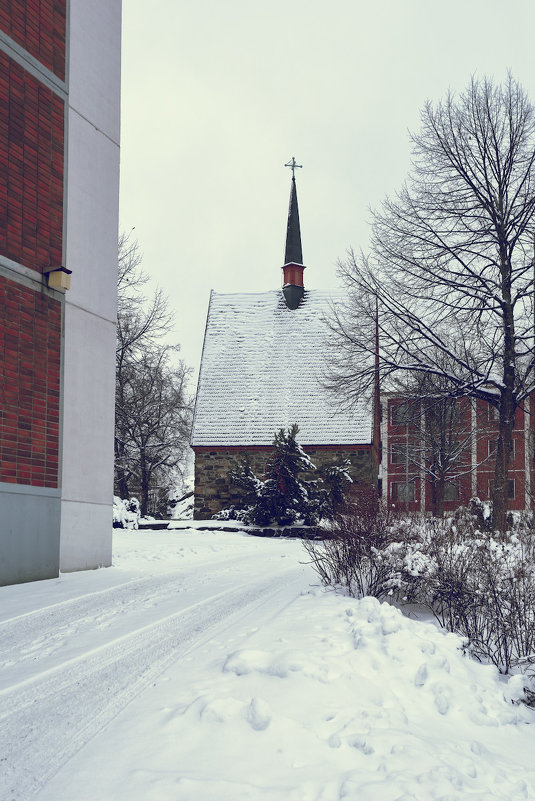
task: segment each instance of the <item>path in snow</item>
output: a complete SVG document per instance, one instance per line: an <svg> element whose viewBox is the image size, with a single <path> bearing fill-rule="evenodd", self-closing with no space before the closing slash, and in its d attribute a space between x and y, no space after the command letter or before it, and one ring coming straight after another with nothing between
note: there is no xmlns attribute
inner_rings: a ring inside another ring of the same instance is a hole
<svg viewBox="0 0 535 801"><path fill-rule="evenodd" d="M428 623L407 619L395 608L371 598L356 600L309 585L318 583L298 541L262 540L238 534L186 532L116 534L115 568L65 576L49 582L0 589L0 801L467 801L527 801L535 797L535 712L515 702L523 691L520 676L509 680L463 655L461 639Z"/></svg>
<svg viewBox="0 0 535 801"><path fill-rule="evenodd" d="M171 614L193 599L203 600L214 578L214 561L217 565L218 586L224 583L225 568L236 563L236 556L228 556L209 562L199 559L193 571L190 563L185 569L128 580L121 584L92 592L14 616L0 622L0 669L5 683L16 681L23 663L27 669L42 672L45 668L43 663L47 660L46 668L66 662L66 653L73 655L84 651L84 641L87 648L93 648L96 633L104 644L131 626L128 621L134 613L137 627L144 621L151 623L155 613L160 617L167 611ZM254 559L249 556L241 556L241 568L252 570Z"/></svg>
<svg viewBox="0 0 535 801"><path fill-rule="evenodd" d="M77 752L168 667L249 615L257 621L271 617L298 595L303 585L303 568L281 560L278 552L275 560L254 579L258 558L250 553L229 556L228 552L192 561L181 570L130 580L115 586L18 615L0 623L0 790L2 801L28 801Z"/></svg>

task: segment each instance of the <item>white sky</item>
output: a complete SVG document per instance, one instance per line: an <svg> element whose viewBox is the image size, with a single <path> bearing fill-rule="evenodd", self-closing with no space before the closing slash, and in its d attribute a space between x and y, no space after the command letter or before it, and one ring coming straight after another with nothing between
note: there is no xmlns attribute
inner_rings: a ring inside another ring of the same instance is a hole
<svg viewBox="0 0 535 801"><path fill-rule="evenodd" d="M337 285L336 262L350 247L367 249L369 209L400 186L409 168L410 150L407 131L418 129L419 113L426 99L441 100L449 88L462 91L474 73L503 80L509 68L535 102L534 42L535 4L530 0L380 0L376 3L359 0L271 0L268 4L245 0L123 0L123 78L121 230L134 230L144 255L144 268L165 291L176 311L175 341L182 343L183 357L190 366L198 368L210 289L222 292L259 291L280 287L291 172L282 166L294 155L302 167L297 176L306 287L327 288Z"/></svg>

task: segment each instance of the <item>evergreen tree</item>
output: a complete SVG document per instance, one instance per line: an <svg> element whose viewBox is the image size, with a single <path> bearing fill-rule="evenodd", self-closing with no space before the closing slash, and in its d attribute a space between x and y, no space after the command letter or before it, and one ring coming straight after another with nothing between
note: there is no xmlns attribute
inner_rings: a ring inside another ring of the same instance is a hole
<svg viewBox="0 0 535 801"><path fill-rule="evenodd" d="M306 482L300 478L302 473L315 471L315 466L297 442L298 424L293 424L286 433L282 428L276 435L273 444L274 450L266 471L266 478L264 484L263 500L271 513L271 517L281 524L291 523L301 517L307 517L311 511L311 505L312 499L309 495L309 489Z"/></svg>
<svg viewBox="0 0 535 801"><path fill-rule="evenodd" d="M340 466L331 466L324 469L322 478L306 479L306 474L316 473L316 467L297 442L298 427L295 423L286 432L283 428L275 435L272 454L269 460L263 480L258 479L253 473L248 457L244 458L229 475L231 483L239 489L242 498L241 509L231 508L220 513L218 517L235 517L249 524L262 526L271 524L286 525L301 521L306 525L314 525L321 516L333 516L342 506L345 493L351 482L348 470L350 464L347 460Z"/></svg>

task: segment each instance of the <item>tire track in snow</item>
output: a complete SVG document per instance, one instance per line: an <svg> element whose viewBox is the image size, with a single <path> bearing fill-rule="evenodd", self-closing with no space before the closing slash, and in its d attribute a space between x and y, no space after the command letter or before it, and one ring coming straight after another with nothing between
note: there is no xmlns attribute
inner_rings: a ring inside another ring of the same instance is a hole
<svg viewBox="0 0 535 801"><path fill-rule="evenodd" d="M10 618L0 622L0 669L16 666L23 662L42 660L62 648L66 637L75 638L87 633L92 634L95 627L104 629L109 627L121 617L133 610L138 615L140 607L153 608L169 599L183 597L192 584L197 587L202 583L209 583L210 573L204 574L202 582L199 577L203 567L216 568L218 572L237 562L234 556L216 561L197 562L189 574L176 570L170 573L133 579L119 585L60 602Z"/></svg>
<svg viewBox="0 0 535 801"><path fill-rule="evenodd" d="M168 667L230 625L268 604L269 617L273 617L273 605L288 605L288 589L294 597L299 592L302 570L294 567L284 575L260 581L252 580L210 596L199 602L38 675L0 693L0 797L5 801L29 801L66 762ZM16 742L10 736L10 731L25 732ZM46 732L35 726L35 721L47 721Z"/></svg>

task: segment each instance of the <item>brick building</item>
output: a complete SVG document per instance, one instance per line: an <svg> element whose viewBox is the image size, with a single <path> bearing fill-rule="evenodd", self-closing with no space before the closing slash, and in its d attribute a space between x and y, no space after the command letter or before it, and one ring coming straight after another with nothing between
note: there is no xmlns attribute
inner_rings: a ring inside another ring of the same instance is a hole
<svg viewBox="0 0 535 801"><path fill-rule="evenodd" d="M120 44L121 0L20 0L0 6L0 584L53 577L61 570L76 570L110 564L113 466L113 419L119 157Z"/></svg>
<svg viewBox="0 0 535 801"><path fill-rule="evenodd" d="M430 478L432 455L432 448L426 438L426 414L418 403L413 401L409 403L399 395L384 393L382 397L382 417L381 430L382 452L381 471L383 496L396 507L413 512L430 512L434 509L433 484ZM447 435L451 440L449 447L453 462L445 474L444 511L452 511L460 505L466 505L474 495L486 501L491 497L495 463L494 455L498 433L497 409L482 400L472 402L466 399L455 402L455 418ZM531 509L533 450L533 410L518 408L515 415L513 435L513 450L509 471L508 501L510 510ZM432 407L428 400L425 406Z"/></svg>
<svg viewBox="0 0 535 801"><path fill-rule="evenodd" d="M316 465L337 464L349 457L353 482L376 485L376 469L371 446L372 421L370 408L363 402L350 411L337 409L321 382L325 367L326 345L329 333L325 320L331 305L341 299L340 294L305 290L296 185L292 177L282 289L261 293L218 294L211 292L196 401L192 439L195 456L195 518L207 518L237 499L227 473L247 452L255 474L263 474L276 431L296 423L299 427L298 441Z"/></svg>

